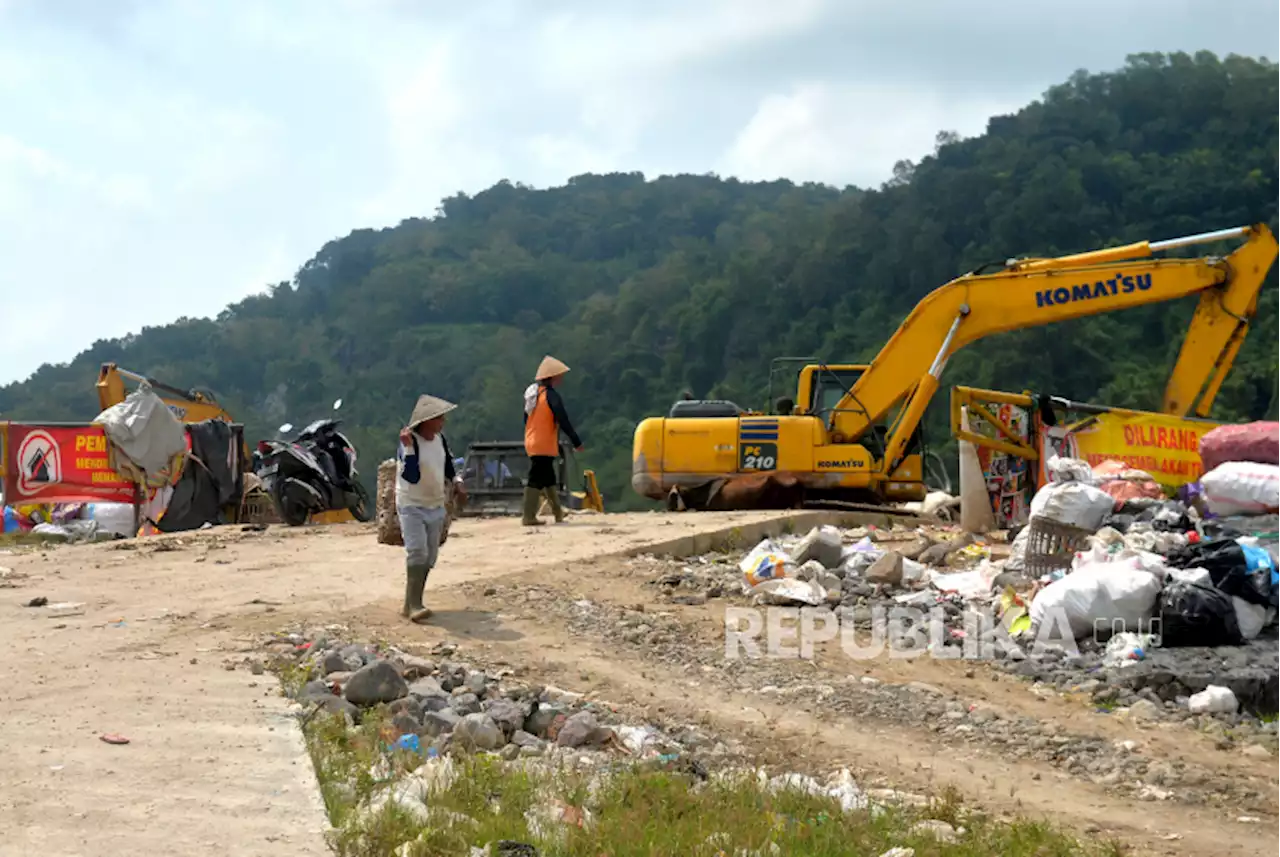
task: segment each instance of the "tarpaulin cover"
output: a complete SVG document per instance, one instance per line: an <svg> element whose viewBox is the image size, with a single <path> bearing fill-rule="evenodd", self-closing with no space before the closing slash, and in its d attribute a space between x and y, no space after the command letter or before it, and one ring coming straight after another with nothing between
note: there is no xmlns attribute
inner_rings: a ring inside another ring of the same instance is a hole
<svg viewBox="0 0 1280 857"><path fill-rule="evenodd" d="M184 452L187 443L183 425L147 383L143 382L138 389L128 395L125 400L101 412L94 422L101 425L108 439L132 462L149 475L157 474L169 467L173 457Z"/></svg>
<svg viewBox="0 0 1280 857"><path fill-rule="evenodd" d="M1200 438L1200 452L1204 472L1209 472L1225 462L1234 461L1280 464L1280 423L1259 421L1241 425L1226 425L1217 427Z"/></svg>
<svg viewBox="0 0 1280 857"><path fill-rule="evenodd" d="M191 458L174 489L166 511L156 526L164 533L196 529L206 523L215 524L225 523L222 507L239 502L243 491L243 475L240 470L239 453L241 442L236 430L223 420L207 420L187 426L191 441Z"/></svg>

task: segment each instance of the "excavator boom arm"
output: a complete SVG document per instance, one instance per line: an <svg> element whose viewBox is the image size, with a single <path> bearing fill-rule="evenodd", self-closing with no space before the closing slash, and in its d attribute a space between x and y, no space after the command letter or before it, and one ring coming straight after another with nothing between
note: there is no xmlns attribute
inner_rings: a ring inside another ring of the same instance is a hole
<svg viewBox="0 0 1280 857"><path fill-rule="evenodd" d="M1266 225L1262 224L1159 242L1146 242L1053 259L1011 261L1003 271L987 274L967 274L935 290L918 304L836 408L832 431L844 440L855 440L899 403L906 401L885 450L886 471L895 464L936 389L948 358L965 345L994 334L1177 299L1199 293L1202 297L1165 394L1165 412L1181 416L1190 410L1196 397L1205 392L1197 413L1206 413L1247 329L1263 280L1278 254L1277 242ZM1248 240L1225 259L1203 258L1133 259L1140 255L1246 235Z"/></svg>

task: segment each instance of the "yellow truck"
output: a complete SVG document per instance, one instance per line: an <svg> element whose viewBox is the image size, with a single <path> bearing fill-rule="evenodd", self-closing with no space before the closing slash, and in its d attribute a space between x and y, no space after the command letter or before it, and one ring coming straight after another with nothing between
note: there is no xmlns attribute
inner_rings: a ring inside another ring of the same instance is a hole
<svg viewBox="0 0 1280 857"><path fill-rule="evenodd" d="M947 360L963 346L994 334L1197 295L1200 299L1163 397L1163 414L1206 416L1249 328L1263 281L1277 258L1277 241L1265 223L1153 242L1148 241L1054 258L1011 259L993 271L980 270L963 275L930 293L916 306L869 365L808 364L800 371L796 397L772 414L750 413L730 403L683 403L666 416L643 419L634 434L632 486L638 494L680 508L734 508L793 505L799 501L882 502L922 499L926 491L919 439L920 420L939 385ZM1230 255L1193 258L1151 258L1155 253L1243 238Z"/></svg>

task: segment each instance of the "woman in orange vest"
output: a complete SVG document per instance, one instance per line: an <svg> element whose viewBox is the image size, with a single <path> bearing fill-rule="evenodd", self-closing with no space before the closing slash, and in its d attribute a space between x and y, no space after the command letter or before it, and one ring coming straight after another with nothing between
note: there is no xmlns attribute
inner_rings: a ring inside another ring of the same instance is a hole
<svg viewBox="0 0 1280 857"><path fill-rule="evenodd" d="M542 360L535 376L535 382L525 390L525 448L530 460L530 467L524 492L522 524L530 526L543 524L536 516L540 500L545 496L558 524L564 520L564 513L559 500L555 462L559 455L559 432L563 431L578 452L583 450L582 442L572 426L562 400L555 388L570 369L564 363L549 355Z"/></svg>

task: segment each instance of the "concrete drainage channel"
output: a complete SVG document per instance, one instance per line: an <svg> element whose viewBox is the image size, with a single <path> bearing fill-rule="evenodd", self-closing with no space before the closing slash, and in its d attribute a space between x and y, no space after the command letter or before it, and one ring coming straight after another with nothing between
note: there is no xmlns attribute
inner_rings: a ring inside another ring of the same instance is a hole
<svg viewBox="0 0 1280 857"><path fill-rule="evenodd" d="M630 548L613 555L628 556L650 555L663 558L677 559L724 551L746 551L766 538L775 538L785 534L804 533L816 527L830 526L845 529L859 527L889 529L895 524L912 527L936 522L905 514L858 512L822 511L781 512L777 518L702 532Z"/></svg>

